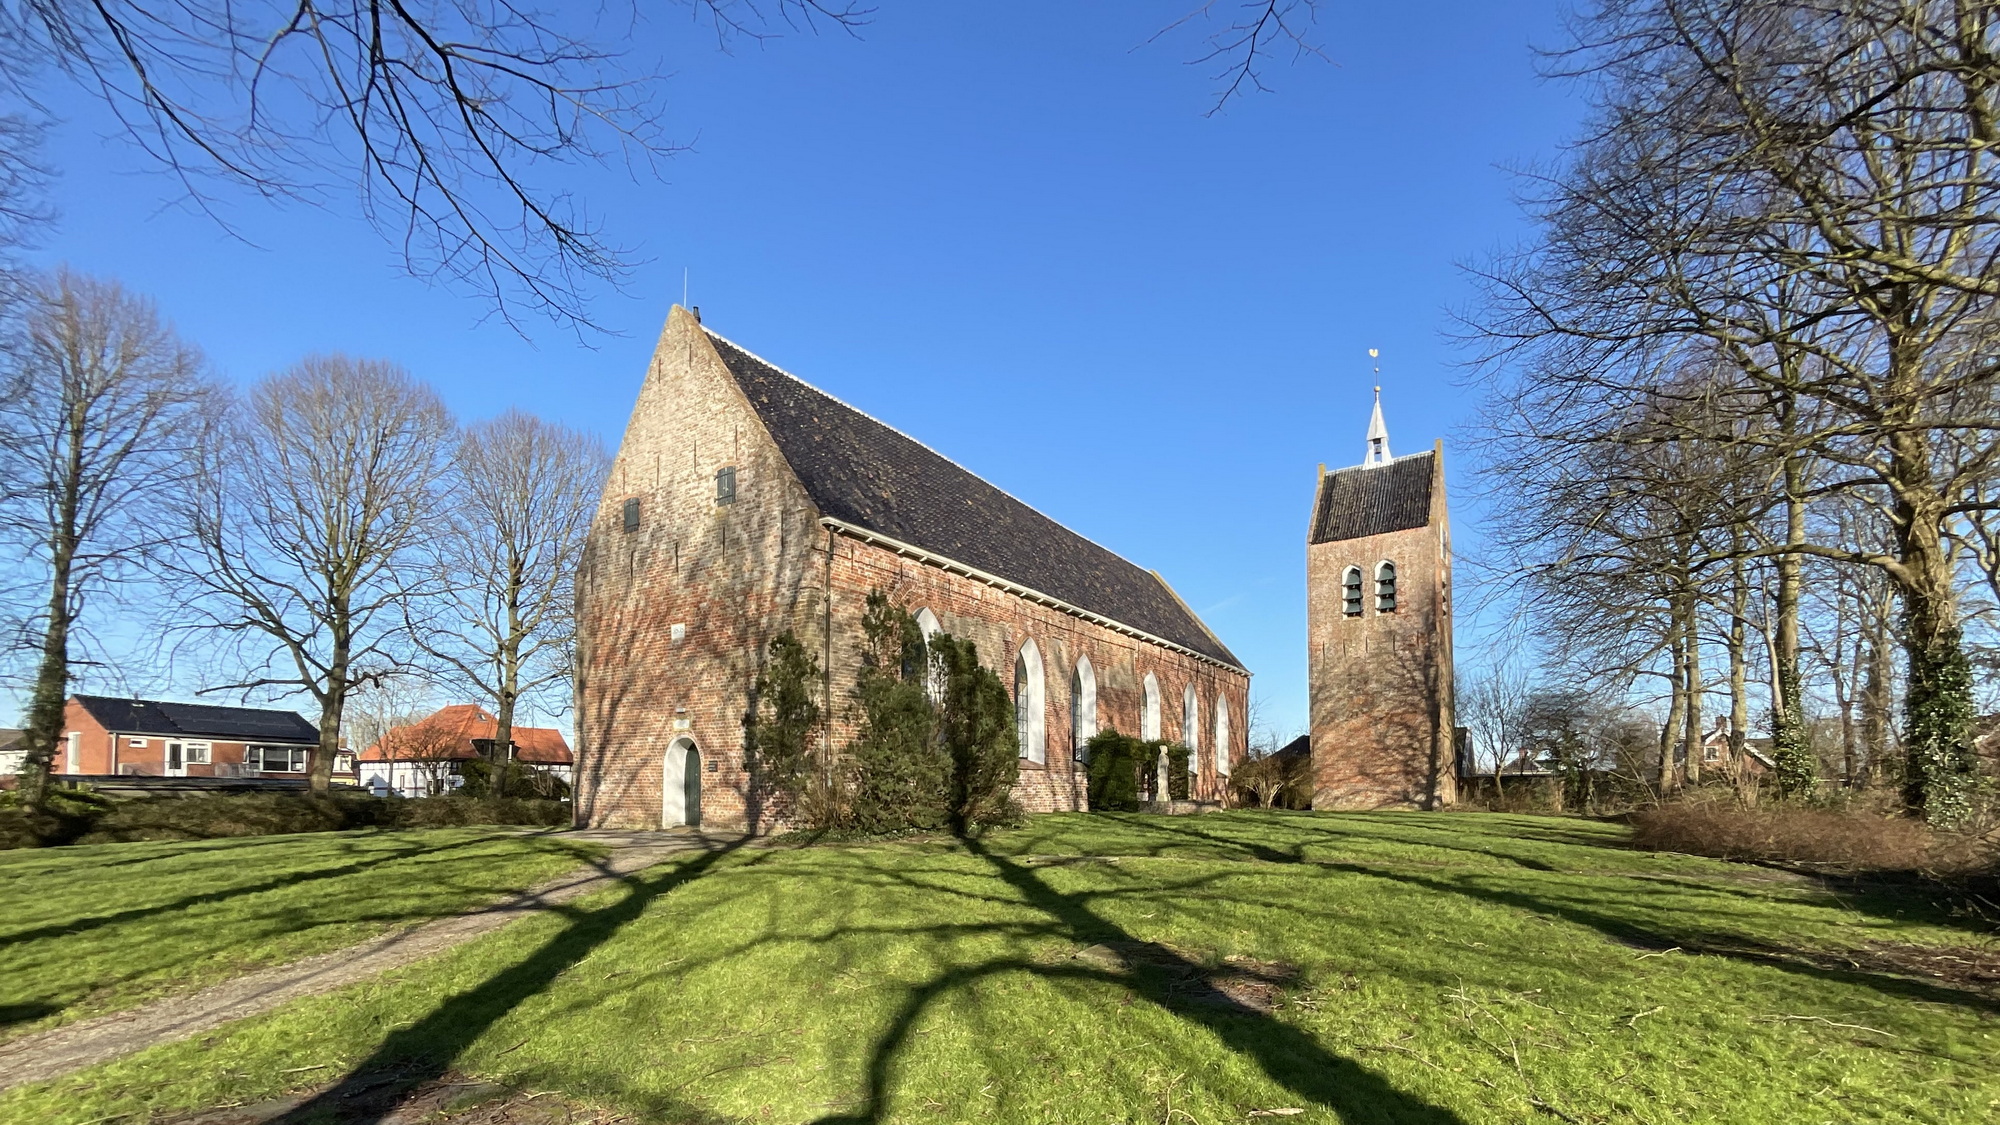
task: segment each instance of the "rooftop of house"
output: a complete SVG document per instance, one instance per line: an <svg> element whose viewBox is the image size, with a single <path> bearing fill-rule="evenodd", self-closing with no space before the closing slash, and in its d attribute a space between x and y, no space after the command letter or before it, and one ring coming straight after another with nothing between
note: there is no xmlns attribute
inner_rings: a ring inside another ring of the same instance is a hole
<svg viewBox="0 0 2000 1125"><path fill-rule="evenodd" d="M0 728L0 752L16 751L24 748L25 730L10 728Z"/></svg>
<svg viewBox="0 0 2000 1125"><path fill-rule="evenodd" d="M1320 481L1309 538L1312 545L1423 527L1430 523L1436 455L1434 451L1397 458L1378 465L1357 466L1326 473Z"/></svg>
<svg viewBox="0 0 2000 1125"><path fill-rule="evenodd" d="M843 403L710 331L709 338L822 515L946 559L1240 669L1242 664L1159 577L1061 525L908 436Z"/></svg>
<svg viewBox="0 0 2000 1125"><path fill-rule="evenodd" d="M110 733L142 734L262 743L317 744L321 735L316 727L293 711L81 695L71 698Z"/></svg>
<svg viewBox="0 0 2000 1125"><path fill-rule="evenodd" d="M491 743L497 738L497 717L477 704L449 705L417 722L394 728L358 756L361 762L467 760L483 757L478 743ZM572 765L573 755L559 730L515 725L511 732L515 760L536 765Z"/></svg>

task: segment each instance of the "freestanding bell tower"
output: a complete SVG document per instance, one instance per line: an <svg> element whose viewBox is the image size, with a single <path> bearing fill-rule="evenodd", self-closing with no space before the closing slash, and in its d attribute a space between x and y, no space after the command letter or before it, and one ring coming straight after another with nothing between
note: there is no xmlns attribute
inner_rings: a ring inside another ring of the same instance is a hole
<svg viewBox="0 0 2000 1125"><path fill-rule="evenodd" d="M1430 451L1398 458L1391 456L1378 387L1362 465L1328 472L1322 464L1308 539L1310 741L1314 809L1435 808L1452 803L1456 797L1451 598L1451 558L1441 440Z"/></svg>

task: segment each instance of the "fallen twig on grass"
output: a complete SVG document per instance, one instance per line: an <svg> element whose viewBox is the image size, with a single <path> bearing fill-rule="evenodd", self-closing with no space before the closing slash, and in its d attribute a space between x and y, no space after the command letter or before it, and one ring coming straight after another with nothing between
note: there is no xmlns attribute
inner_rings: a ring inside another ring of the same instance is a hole
<svg viewBox="0 0 2000 1125"><path fill-rule="evenodd" d="M1637 1019L1642 1018L1656 1014L1664 1010L1664 1006L1656 1006L1648 1010L1636 1013L1628 1019L1628 1026L1636 1030L1636 1023Z"/></svg>
<svg viewBox="0 0 2000 1125"><path fill-rule="evenodd" d="M1800 1015L1769 1015L1752 1017L1752 1022L1816 1022L1825 1024L1831 1027L1863 1031L1892 1038L1898 1037L1893 1033L1860 1025L1833 1021L1820 1016Z"/></svg>

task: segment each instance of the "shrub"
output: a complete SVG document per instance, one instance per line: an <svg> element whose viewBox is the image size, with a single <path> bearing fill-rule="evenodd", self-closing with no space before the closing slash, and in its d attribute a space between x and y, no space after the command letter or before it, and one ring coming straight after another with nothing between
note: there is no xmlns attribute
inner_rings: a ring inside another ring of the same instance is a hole
<svg viewBox="0 0 2000 1125"><path fill-rule="evenodd" d="M819 800L809 810L805 804L809 780L824 776L811 768L813 736L819 725L822 710L813 693L821 674L818 662L790 629L771 639L768 662L755 687L755 701L747 721L747 745L752 755L757 782L804 820L824 821L830 818Z"/></svg>
<svg viewBox="0 0 2000 1125"><path fill-rule="evenodd" d="M1011 701L999 676L979 662L976 645L941 632L925 640L913 616L878 591L871 593L865 614L861 668L853 693L861 728L848 750L853 795L846 826L873 833L950 828L958 833L1010 821L1018 814L1010 795L1019 757Z"/></svg>
<svg viewBox="0 0 2000 1125"><path fill-rule="evenodd" d="M456 792L456 796L489 800L502 793L506 796L555 801L567 801L570 795L570 785L559 777L518 761L508 762L497 768L486 758L475 758L460 763L461 785Z"/></svg>
<svg viewBox="0 0 2000 1125"><path fill-rule="evenodd" d="M1746 808L1721 802L1676 802L1632 814L1633 841L1638 847L1730 859L1823 865L1853 871L1906 871L1967 872L1992 861L1965 842L1936 834L1914 819L1784 805Z"/></svg>
<svg viewBox="0 0 2000 1125"><path fill-rule="evenodd" d="M1107 727L1087 741L1087 790L1088 806L1091 811L1137 811L1141 806L1139 780L1140 765L1147 743L1121 734Z"/></svg>
<svg viewBox="0 0 2000 1125"><path fill-rule="evenodd" d="M60 790L53 792L49 812L37 819L18 809L0 810L0 848L88 843L189 840L373 828L403 828L496 825L567 826L572 818L567 802L527 798L477 799L455 796L416 799L380 798L361 793L261 793L147 797L124 800Z"/></svg>
<svg viewBox="0 0 2000 1125"><path fill-rule="evenodd" d="M1132 738L1107 728L1087 742L1087 788L1089 808L1093 811L1134 811L1144 807L1148 780L1157 776L1161 753L1168 754L1168 799L1187 800L1190 785L1186 748L1178 743Z"/></svg>

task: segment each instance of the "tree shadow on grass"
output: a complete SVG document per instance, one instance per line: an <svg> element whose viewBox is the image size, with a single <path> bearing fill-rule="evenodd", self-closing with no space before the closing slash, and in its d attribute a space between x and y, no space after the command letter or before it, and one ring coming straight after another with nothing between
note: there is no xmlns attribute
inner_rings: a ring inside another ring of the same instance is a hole
<svg viewBox="0 0 2000 1125"><path fill-rule="evenodd" d="M165 902L45 925L33 929L0 935L0 949L37 940L65 937L101 928L158 916L175 914L188 909L332 878L338 878L420 856L432 856L458 849L486 844L489 840L479 839L437 847L415 844L372 857L321 868L292 872L240 886L188 895Z"/></svg>
<svg viewBox="0 0 2000 1125"><path fill-rule="evenodd" d="M996 959L948 971L913 989L871 1051L866 1095L858 1111L822 1117L817 1125L875 1125L891 1112L893 1065L926 1008L939 998L989 975L1019 971L1045 978L1111 983L1214 1034L1227 1048L1255 1062L1269 1078L1307 1103L1335 1111L1344 1121L1461 1125L1462 1119L1450 1111L1409 1096L1351 1060L1333 1054L1307 1033L1277 1019L1218 982L1218 974L1172 947L1140 940L1090 907L1087 895L1058 892L1028 867L967 838L963 847L986 863L1031 906L1048 916L1050 933L1087 948L1104 951L1108 966L1073 960L1056 965L1018 958Z"/></svg>
<svg viewBox="0 0 2000 1125"><path fill-rule="evenodd" d="M1604 912L1523 891L1504 890L1425 875L1387 870L1361 864L1315 861L1317 867L1419 887L1442 894L1474 898L1586 926L1611 939L1636 948L1658 951L1673 949L1758 964L1817 979L1865 987L1895 998L1952 1005L2000 1015L2000 1001L1978 991L1917 979L1889 969L1873 970L1841 952L1791 947L1734 934L1717 933L1692 927L1670 932Z"/></svg>
<svg viewBox="0 0 2000 1125"><path fill-rule="evenodd" d="M446 1075L459 1056L487 1030L521 1004L549 987L562 973L588 956L646 910L654 900L700 877L748 841L739 839L662 871L657 868L618 877L628 892L616 902L592 909L566 904L550 908L568 919L567 925L521 961L447 1000L414 1024L390 1033L372 1054L338 1082L274 1120L270 1125L319 1125L334 1120L346 1125L376 1125L394 1112L405 1092Z"/></svg>

